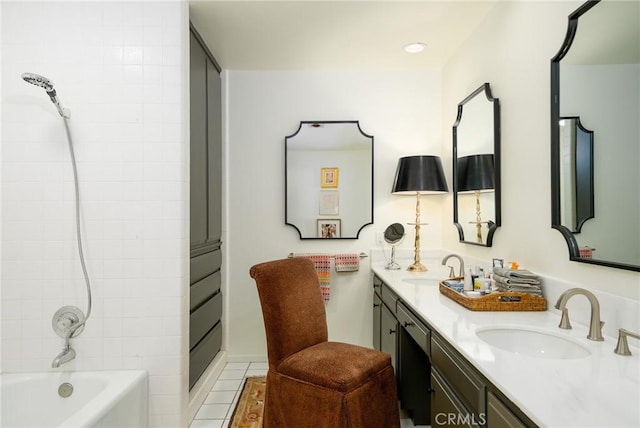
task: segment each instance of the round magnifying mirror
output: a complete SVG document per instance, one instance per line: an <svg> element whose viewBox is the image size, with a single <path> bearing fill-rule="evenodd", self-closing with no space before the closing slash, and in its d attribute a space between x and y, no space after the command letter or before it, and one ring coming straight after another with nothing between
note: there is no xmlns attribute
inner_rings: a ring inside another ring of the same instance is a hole
<svg viewBox="0 0 640 428"><path fill-rule="evenodd" d="M393 223L387 227L384 233L384 241L391 245L391 259L389 263L385 266L385 269L390 270L398 270L401 268L399 264L395 262L395 246L399 245L402 241L405 235L405 231L403 226L399 223Z"/></svg>

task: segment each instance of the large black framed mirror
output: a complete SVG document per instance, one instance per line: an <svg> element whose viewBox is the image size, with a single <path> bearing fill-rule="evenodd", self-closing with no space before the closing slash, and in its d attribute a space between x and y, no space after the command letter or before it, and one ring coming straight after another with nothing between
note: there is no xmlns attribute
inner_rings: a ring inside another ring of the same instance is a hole
<svg viewBox="0 0 640 428"><path fill-rule="evenodd" d="M568 244L570 260L640 272L640 109L640 2L610 1L587 1L569 16L566 36L559 51L551 60L551 165L552 227L561 233Z"/></svg>
<svg viewBox="0 0 640 428"><path fill-rule="evenodd" d="M492 246L494 233L501 223L500 188L500 108L499 99L493 97L489 83L485 83L458 104L457 117L453 127L453 164L454 202L453 221L458 230L460 242L487 247Z"/></svg>
<svg viewBox="0 0 640 428"><path fill-rule="evenodd" d="M358 121L302 121L294 134L285 137L285 224L292 226L297 230L301 239L357 239L362 229L373 222L373 136L367 134L361 129Z"/></svg>

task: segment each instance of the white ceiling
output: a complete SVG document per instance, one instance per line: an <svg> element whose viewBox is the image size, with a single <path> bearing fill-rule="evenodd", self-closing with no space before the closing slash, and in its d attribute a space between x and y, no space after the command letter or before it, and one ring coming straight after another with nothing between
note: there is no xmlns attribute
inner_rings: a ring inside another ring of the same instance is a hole
<svg viewBox="0 0 640 428"><path fill-rule="evenodd" d="M427 0L411 1L307 1L235 0L231 1L189 0L191 20L220 64L225 69L248 70L335 70L358 69L413 70L441 67L462 42L467 39L498 0L442 1ZM424 52L417 54L406 54L401 47L412 42L424 42L427 46Z"/></svg>

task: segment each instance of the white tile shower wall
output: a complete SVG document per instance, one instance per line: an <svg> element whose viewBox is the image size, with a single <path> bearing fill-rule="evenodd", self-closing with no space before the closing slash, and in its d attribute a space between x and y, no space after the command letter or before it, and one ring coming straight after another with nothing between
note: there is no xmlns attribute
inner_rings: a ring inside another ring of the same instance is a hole
<svg viewBox="0 0 640 428"><path fill-rule="evenodd" d="M184 427L187 398L186 373L188 254L188 7L184 1L128 2L5 2L1 2L2 174L2 371L50 370L51 361L64 344L51 329L51 316L63 304L87 308L85 287L75 246L72 174L63 123L43 90L22 81L21 72L41 73L54 81L61 103L71 110L71 125L81 185L83 233L93 292L93 311L83 334L72 342L78 357L63 369L93 370L145 368L149 372L150 426Z"/></svg>

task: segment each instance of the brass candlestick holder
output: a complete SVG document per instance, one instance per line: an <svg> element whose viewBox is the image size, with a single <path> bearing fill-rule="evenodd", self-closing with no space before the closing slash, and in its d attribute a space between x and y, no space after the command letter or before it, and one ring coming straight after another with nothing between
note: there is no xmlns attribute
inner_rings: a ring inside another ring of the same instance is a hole
<svg viewBox="0 0 640 428"><path fill-rule="evenodd" d="M486 222L481 221L481 216L480 195L480 191L476 189L475 193L476 201L476 221L470 221L469 224L476 224L476 243L483 243L482 230L482 224L488 224L487 220Z"/></svg>
<svg viewBox="0 0 640 428"><path fill-rule="evenodd" d="M416 219L415 223L407 223L410 225L415 225L414 259L414 263L407 268L408 271L417 272L424 272L428 271L427 267L420 263L420 257L420 226L429 224L427 223L420 223L420 216L421 215L420 208L420 193L416 191Z"/></svg>

